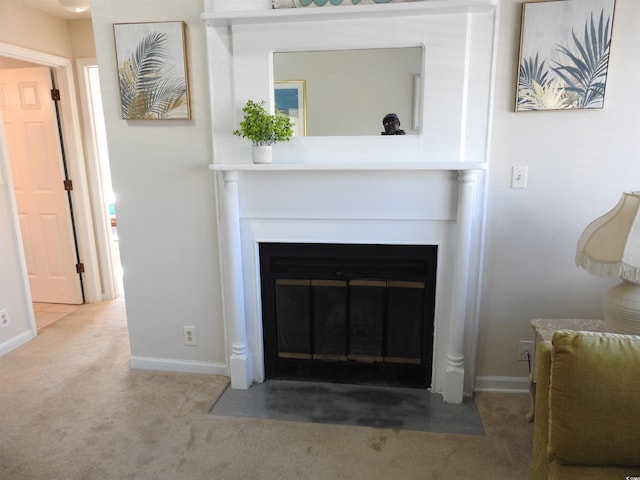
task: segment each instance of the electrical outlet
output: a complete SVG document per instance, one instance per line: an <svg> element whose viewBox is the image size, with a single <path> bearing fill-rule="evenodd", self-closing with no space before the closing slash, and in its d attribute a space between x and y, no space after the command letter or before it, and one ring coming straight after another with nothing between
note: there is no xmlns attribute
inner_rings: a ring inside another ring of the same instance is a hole
<svg viewBox="0 0 640 480"><path fill-rule="evenodd" d="M519 341L517 360L520 361L527 361L531 359L533 355L533 341Z"/></svg>
<svg viewBox="0 0 640 480"><path fill-rule="evenodd" d="M0 329L7 327L10 323L7 309L4 309L0 311Z"/></svg>
<svg viewBox="0 0 640 480"><path fill-rule="evenodd" d="M196 330L194 326L183 326L183 333L184 345L189 346L197 346Z"/></svg>
<svg viewBox="0 0 640 480"><path fill-rule="evenodd" d="M512 169L511 188L516 189L523 189L527 187L527 179L528 167L524 166L513 166Z"/></svg>

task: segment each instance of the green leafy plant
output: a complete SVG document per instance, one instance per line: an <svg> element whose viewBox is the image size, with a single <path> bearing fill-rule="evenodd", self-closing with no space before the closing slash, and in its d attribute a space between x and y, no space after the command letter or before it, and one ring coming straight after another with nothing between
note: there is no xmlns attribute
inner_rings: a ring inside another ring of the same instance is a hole
<svg viewBox="0 0 640 480"><path fill-rule="evenodd" d="M272 144L281 141L289 141L293 133L293 124L290 118L282 114L271 115L265 110L265 100L256 102L249 99L242 110L244 114L244 119L240 123L240 128L233 131L234 135L249 139L253 145L263 146Z"/></svg>
<svg viewBox="0 0 640 480"><path fill-rule="evenodd" d="M170 118L172 111L187 104L187 93L185 81L179 77L165 77L163 70L165 61L167 57L166 50L167 37L164 33L153 32L147 36L140 42L135 50L119 69L119 79L121 95L123 118L130 119L147 119Z"/></svg>

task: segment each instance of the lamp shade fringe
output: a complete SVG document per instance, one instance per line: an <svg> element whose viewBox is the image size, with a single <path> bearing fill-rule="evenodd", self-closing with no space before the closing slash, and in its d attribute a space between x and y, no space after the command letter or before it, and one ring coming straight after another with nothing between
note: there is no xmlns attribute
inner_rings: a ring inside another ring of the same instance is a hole
<svg viewBox="0 0 640 480"><path fill-rule="evenodd" d="M605 264L593 259L583 251L578 251L576 255L576 265L581 267L590 273L602 277L610 277L617 276L624 280L637 284L640 284L640 269L634 267L621 262Z"/></svg>

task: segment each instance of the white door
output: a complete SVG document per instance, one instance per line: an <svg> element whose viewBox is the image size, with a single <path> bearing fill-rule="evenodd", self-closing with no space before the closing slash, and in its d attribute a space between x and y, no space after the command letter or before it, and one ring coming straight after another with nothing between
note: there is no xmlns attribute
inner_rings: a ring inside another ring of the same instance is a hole
<svg viewBox="0 0 640 480"><path fill-rule="evenodd" d="M0 102L22 237L32 297L33 302L79 304L83 303L80 277L76 270L77 258L68 195L64 187L64 173L55 108L50 92L52 87L49 67L35 67L20 69L0 70Z"/></svg>

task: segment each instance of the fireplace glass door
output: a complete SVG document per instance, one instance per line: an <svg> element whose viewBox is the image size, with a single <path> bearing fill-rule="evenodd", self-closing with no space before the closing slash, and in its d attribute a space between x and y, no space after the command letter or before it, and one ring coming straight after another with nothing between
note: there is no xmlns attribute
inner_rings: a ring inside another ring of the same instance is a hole
<svg viewBox="0 0 640 480"><path fill-rule="evenodd" d="M262 243L260 247L261 279L266 378L315 380L366 384L429 387L431 382L433 328L437 246L312 244L284 244Z"/></svg>

